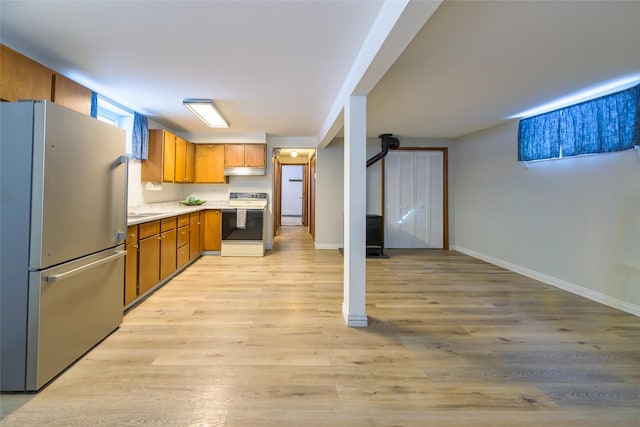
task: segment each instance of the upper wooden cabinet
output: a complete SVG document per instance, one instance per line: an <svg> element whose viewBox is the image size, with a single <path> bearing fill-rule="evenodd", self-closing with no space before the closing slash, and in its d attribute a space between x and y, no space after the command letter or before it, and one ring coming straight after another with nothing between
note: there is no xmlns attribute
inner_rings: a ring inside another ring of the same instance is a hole
<svg viewBox="0 0 640 427"><path fill-rule="evenodd" d="M266 144L225 144L225 155L224 168L242 167L257 167L262 168L266 167Z"/></svg>
<svg viewBox="0 0 640 427"><path fill-rule="evenodd" d="M185 183L193 183L195 179L195 144L188 141L186 143L186 157L185 162L186 166L185 177Z"/></svg>
<svg viewBox="0 0 640 427"><path fill-rule="evenodd" d="M91 115L91 90L59 74L53 74L53 82L52 101L58 104L87 115Z"/></svg>
<svg viewBox="0 0 640 427"><path fill-rule="evenodd" d="M175 183L194 183L194 169L195 153L194 144L176 135L175 144L176 144L175 153Z"/></svg>
<svg viewBox="0 0 640 427"><path fill-rule="evenodd" d="M141 180L145 182L175 182L176 150L176 136L167 130L161 129L149 129L148 159L141 162Z"/></svg>
<svg viewBox="0 0 640 427"><path fill-rule="evenodd" d="M14 102L22 99L45 100L52 101L52 81L53 71L48 68L13 50L3 45L0 45L0 99L4 101Z"/></svg>
<svg viewBox="0 0 640 427"><path fill-rule="evenodd" d="M14 102L20 100L47 100L90 116L91 108L91 90L44 66L17 52L3 45L0 45L0 100Z"/></svg>
<svg viewBox="0 0 640 427"><path fill-rule="evenodd" d="M175 136L175 183L184 183L186 180L186 151L187 141L179 136Z"/></svg>
<svg viewBox="0 0 640 427"><path fill-rule="evenodd" d="M262 168L266 167L266 144L245 144L245 166L250 167L258 167Z"/></svg>
<svg viewBox="0 0 640 427"><path fill-rule="evenodd" d="M224 175L225 146L221 144L195 144L195 174L194 183L226 183L227 179Z"/></svg>
<svg viewBox="0 0 640 427"><path fill-rule="evenodd" d="M224 147L224 167L241 167L245 166L245 148L244 144L225 144Z"/></svg>

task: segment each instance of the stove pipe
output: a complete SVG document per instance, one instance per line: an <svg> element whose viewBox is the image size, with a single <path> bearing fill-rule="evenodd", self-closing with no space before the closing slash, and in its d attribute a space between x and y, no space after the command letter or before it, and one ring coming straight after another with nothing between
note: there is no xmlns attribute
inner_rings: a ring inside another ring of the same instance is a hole
<svg viewBox="0 0 640 427"><path fill-rule="evenodd" d="M395 149L399 148L400 144L398 139L391 134L382 134L378 136L381 140L382 151L367 161L367 167L368 167L375 163L387 155L389 149Z"/></svg>

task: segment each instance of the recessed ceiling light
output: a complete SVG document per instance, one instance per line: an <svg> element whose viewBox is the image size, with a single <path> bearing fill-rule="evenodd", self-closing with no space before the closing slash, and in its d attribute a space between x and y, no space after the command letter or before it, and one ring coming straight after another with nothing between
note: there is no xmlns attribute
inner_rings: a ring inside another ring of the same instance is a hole
<svg viewBox="0 0 640 427"><path fill-rule="evenodd" d="M183 104L205 123L210 127L217 128L228 128L229 125L216 109L213 104L213 101L209 99L183 99Z"/></svg>

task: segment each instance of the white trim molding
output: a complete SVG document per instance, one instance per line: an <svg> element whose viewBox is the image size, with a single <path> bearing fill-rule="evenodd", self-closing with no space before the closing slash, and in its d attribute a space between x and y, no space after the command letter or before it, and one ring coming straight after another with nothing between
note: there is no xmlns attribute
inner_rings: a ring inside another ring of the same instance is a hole
<svg viewBox="0 0 640 427"><path fill-rule="evenodd" d="M506 269L541 282L561 289L586 298L591 300L620 310L640 317L640 306L635 305L584 287L546 274L499 259L463 247L451 245L449 250L455 250L462 253L489 263Z"/></svg>
<svg viewBox="0 0 640 427"><path fill-rule="evenodd" d="M353 327L364 328L368 326L368 318L366 314L348 313L348 309L347 305L343 302L342 308L343 316L345 320L348 327Z"/></svg>

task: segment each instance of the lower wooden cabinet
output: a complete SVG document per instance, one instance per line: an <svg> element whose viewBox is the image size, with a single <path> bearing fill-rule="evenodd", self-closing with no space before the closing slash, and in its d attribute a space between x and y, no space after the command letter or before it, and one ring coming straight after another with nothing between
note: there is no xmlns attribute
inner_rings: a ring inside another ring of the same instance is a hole
<svg viewBox="0 0 640 427"><path fill-rule="evenodd" d="M177 246L176 221L176 217L161 219L160 250L160 280L163 280L176 271L177 267L176 260L177 256L176 252Z"/></svg>
<svg viewBox="0 0 640 427"><path fill-rule="evenodd" d="M190 216L187 214L178 217L177 242L177 260L176 258L177 268L179 269L186 265L190 259L189 247L190 241Z"/></svg>
<svg viewBox="0 0 640 427"><path fill-rule="evenodd" d="M128 305L183 267L200 255L205 246L205 220L209 217L209 241L214 250L220 250L220 228L221 210L207 210L148 222L128 227L126 246L124 305Z"/></svg>
<svg viewBox="0 0 640 427"><path fill-rule="evenodd" d="M189 260L193 259L200 255L202 251L201 234L200 232L201 228L201 216L205 216L205 212L196 212L190 214L189 231Z"/></svg>
<svg viewBox="0 0 640 427"><path fill-rule="evenodd" d="M204 245L204 251L221 251L221 210L206 210L205 214Z"/></svg>
<svg viewBox="0 0 640 427"><path fill-rule="evenodd" d="M145 239L141 239L139 243L139 295L143 294L157 284L160 280L160 235L155 235Z"/></svg>

